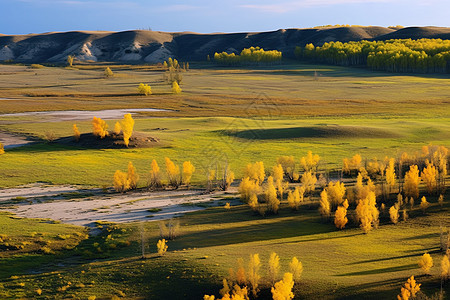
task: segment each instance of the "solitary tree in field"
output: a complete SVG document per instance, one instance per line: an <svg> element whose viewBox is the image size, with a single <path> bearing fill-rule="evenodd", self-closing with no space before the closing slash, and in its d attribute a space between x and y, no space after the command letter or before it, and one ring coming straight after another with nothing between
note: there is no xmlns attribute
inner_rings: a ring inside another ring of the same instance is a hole
<svg viewBox="0 0 450 300"><path fill-rule="evenodd" d="M114 74L110 68L111 67L107 67L104 71L104 74L106 78L109 78L114 76Z"/></svg>
<svg viewBox="0 0 450 300"><path fill-rule="evenodd" d="M127 191L129 187L128 184L127 173L125 173L119 170L117 170L114 175L114 182L113 182L115 190L118 192L123 192Z"/></svg>
<svg viewBox="0 0 450 300"><path fill-rule="evenodd" d="M420 259L418 263L419 267L427 274L433 265L433 260L431 256L427 253L425 253Z"/></svg>
<svg viewBox="0 0 450 300"><path fill-rule="evenodd" d="M74 59L75 57L71 55L68 55L67 58L67 62L70 68L71 67L73 66Z"/></svg>
<svg viewBox="0 0 450 300"><path fill-rule="evenodd" d="M179 94L183 91L182 90L177 82L178 81L173 81L172 86L172 92L175 94Z"/></svg>
<svg viewBox="0 0 450 300"><path fill-rule="evenodd" d="M109 134L107 130L108 126L106 122L100 118L94 117L93 118L92 122L93 128L93 133L94 135L99 137L102 139Z"/></svg>
<svg viewBox="0 0 450 300"><path fill-rule="evenodd" d="M195 169L195 168L190 161L185 161L183 164L183 183L189 186L189 185L191 181L192 175L194 173Z"/></svg>
<svg viewBox="0 0 450 300"><path fill-rule="evenodd" d="M130 189L136 189L137 187L137 183L139 179L139 175L137 174L136 169L133 165L132 162L129 162L128 165L128 171L127 175L128 185Z"/></svg>
<svg viewBox="0 0 450 300"><path fill-rule="evenodd" d="M123 135L124 142L127 147L128 147L130 138L131 138L133 131L135 122L132 117L131 114L127 113L129 114L125 114L122 121L120 122Z"/></svg>
<svg viewBox="0 0 450 300"><path fill-rule="evenodd" d="M417 284L414 278L414 276L411 276L407 281L404 286L404 287L401 288L401 293L397 297L398 300L408 300L411 298L415 298L420 289L421 284Z"/></svg>
<svg viewBox="0 0 450 300"><path fill-rule="evenodd" d="M0 155L5 153L4 149L4 145L0 142Z"/></svg>
<svg viewBox="0 0 450 300"><path fill-rule="evenodd" d="M293 275L293 277L295 281L299 281L301 277L303 271L303 267L301 262L295 257L294 256L289 264L289 270Z"/></svg>
<svg viewBox="0 0 450 300"><path fill-rule="evenodd" d="M410 170L405 174L404 181L404 192L405 196L410 196L416 198L420 197L419 196L419 189L418 187L421 179L419 175L418 165L412 165L411 167L410 165Z"/></svg>
<svg viewBox="0 0 450 300"><path fill-rule="evenodd" d="M294 285L293 276L293 274L288 272L289 273L285 273L282 280L276 283L275 283L274 287L271 288L272 298L275 300L290 300L294 298L294 293L293 295L292 289Z"/></svg>
<svg viewBox="0 0 450 300"><path fill-rule="evenodd" d="M280 258L279 257L275 252L272 252L269 258L269 275L270 279L272 282L272 284L275 283L276 279L277 279L280 267L280 263L279 262Z"/></svg>
<svg viewBox="0 0 450 300"><path fill-rule="evenodd" d="M166 252L168 248L168 245L166 244L166 240L164 239L157 241L157 251L160 256L163 256Z"/></svg>
<svg viewBox="0 0 450 300"><path fill-rule="evenodd" d="M81 135L79 130L78 129L76 124L73 124L73 130L75 141L77 141L77 143L80 139L80 135Z"/></svg>
<svg viewBox="0 0 450 300"><path fill-rule="evenodd" d="M143 95L148 96L152 94L151 88L148 84L140 83L138 87L138 90L139 94Z"/></svg>

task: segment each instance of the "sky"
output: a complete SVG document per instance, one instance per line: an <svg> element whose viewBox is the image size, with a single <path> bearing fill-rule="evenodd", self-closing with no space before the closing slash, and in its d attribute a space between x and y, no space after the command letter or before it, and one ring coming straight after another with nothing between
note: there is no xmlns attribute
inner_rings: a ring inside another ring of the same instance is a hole
<svg viewBox="0 0 450 300"><path fill-rule="evenodd" d="M141 29L150 29L155 31L178 32L189 31L202 33L223 32L254 32L293 28L304 28L332 24L395 26L450 26L450 0L285 0L276 1L258 0L230 0L224 1L202 0L181 1L163 0L156 1L152 0L0 0L0 34L22 34L58 31L93 30L118 31Z"/></svg>

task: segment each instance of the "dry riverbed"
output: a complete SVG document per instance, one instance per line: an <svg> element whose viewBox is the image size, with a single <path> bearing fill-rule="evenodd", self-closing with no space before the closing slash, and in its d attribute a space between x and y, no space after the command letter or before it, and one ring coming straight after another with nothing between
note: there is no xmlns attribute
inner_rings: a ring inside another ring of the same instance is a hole
<svg viewBox="0 0 450 300"><path fill-rule="evenodd" d="M152 192L148 191L138 191L122 194L105 192L99 189L84 189L73 186L54 186L42 184L33 184L21 187L0 190L0 209L11 211L20 217L35 218L46 218L72 224L86 226L92 226L95 221L126 222L159 220L168 219L179 216L185 213L195 211L214 206L221 206L229 201L232 205L238 202L235 191L206 193L202 190L181 190Z"/></svg>

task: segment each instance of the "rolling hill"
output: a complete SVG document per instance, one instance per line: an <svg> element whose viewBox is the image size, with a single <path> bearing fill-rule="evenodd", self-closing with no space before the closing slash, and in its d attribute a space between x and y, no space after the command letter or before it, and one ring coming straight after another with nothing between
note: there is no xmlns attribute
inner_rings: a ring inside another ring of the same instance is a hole
<svg viewBox="0 0 450 300"><path fill-rule="evenodd" d="M239 52L244 48L252 46L258 46L268 49L276 49L283 52L284 57L293 57L293 49L297 46L303 46L308 43L313 43L317 45L332 41L356 41L365 39L383 40L395 38L435 38L450 39L450 28L434 27L411 27L398 29L372 26L366 27L356 27L326 27L306 29L281 29L276 31L251 33L224 33L202 34L188 32L174 33L140 30L117 32L92 31L52 32L51 33L20 35L0 35L0 61L11 60L18 62L60 62L65 61L68 55L74 55L78 61L99 61L137 63L155 63L164 61L169 57L173 57L183 61L205 60L207 55L212 55L216 52Z"/></svg>

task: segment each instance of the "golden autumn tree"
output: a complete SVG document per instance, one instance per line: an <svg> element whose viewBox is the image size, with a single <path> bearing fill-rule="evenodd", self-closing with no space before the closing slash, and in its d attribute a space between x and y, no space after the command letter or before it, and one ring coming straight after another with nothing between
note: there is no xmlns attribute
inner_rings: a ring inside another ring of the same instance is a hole
<svg viewBox="0 0 450 300"><path fill-rule="evenodd" d="M301 262L295 257L294 256L289 264L289 272L293 274L293 277L295 281L299 281L301 277L303 270L303 266Z"/></svg>
<svg viewBox="0 0 450 300"><path fill-rule="evenodd" d="M93 133L94 135L99 137L102 139L109 134L107 130L108 126L106 122L100 118L94 117L93 118L92 122L93 128Z"/></svg>
<svg viewBox="0 0 450 300"><path fill-rule="evenodd" d="M72 130L73 128L74 138L77 143L80 139L81 134L76 124L73 124Z"/></svg>
<svg viewBox="0 0 450 300"><path fill-rule="evenodd" d="M121 125L119 121L118 120L115 124L113 131L113 132L115 135L119 135L120 134L122 130Z"/></svg>
<svg viewBox="0 0 450 300"><path fill-rule="evenodd" d="M307 171L306 173L305 171L301 178L301 182L304 188L306 193L310 193L314 191L317 180L316 174L311 171Z"/></svg>
<svg viewBox="0 0 450 300"><path fill-rule="evenodd" d="M404 181L404 185L403 187L405 196L409 197L413 197L417 199L419 196L419 184L421 179L419 175L419 170L417 165L411 165L409 171L405 173Z"/></svg>
<svg viewBox="0 0 450 300"><path fill-rule="evenodd" d="M168 248L168 245L165 243L168 242L164 239L160 239L162 240L158 240L157 245L157 253L161 256L163 256L166 252Z"/></svg>
<svg viewBox="0 0 450 300"><path fill-rule="evenodd" d="M386 182L388 187L389 192L395 186L396 182L395 163L395 159L391 157L385 171Z"/></svg>
<svg viewBox="0 0 450 300"><path fill-rule="evenodd" d="M128 171L127 175L128 187L131 189L135 189L137 188L137 184L139 180L139 176L137 173L136 169L133 165L131 161L128 164Z"/></svg>
<svg viewBox="0 0 450 300"><path fill-rule="evenodd" d="M283 181L284 177L284 172L281 164L276 164L272 169L272 176L275 183L276 188L278 192L278 194L281 200L283 200L283 196L285 188L287 188L288 184Z"/></svg>
<svg viewBox="0 0 450 300"><path fill-rule="evenodd" d="M359 170L361 167L361 163L362 159L360 155L359 154L355 154L351 159L345 158L343 160L343 167L342 169L343 173L350 175L353 170Z"/></svg>
<svg viewBox="0 0 450 300"><path fill-rule="evenodd" d="M225 166L223 174L222 179L219 185L222 190L224 191L228 190L235 179L235 175L233 171L232 172L228 166Z"/></svg>
<svg viewBox="0 0 450 300"><path fill-rule="evenodd" d="M439 199L438 197L438 202L441 207L442 208L444 204L444 198L443 194L440 194Z"/></svg>
<svg viewBox="0 0 450 300"><path fill-rule="evenodd" d="M244 202L248 202L252 195L257 195L261 189L261 187L253 180L252 180L248 177L244 177L241 182L238 189L241 198Z"/></svg>
<svg viewBox="0 0 450 300"><path fill-rule="evenodd" d="M390 219L393 224L397 224L399 219L399 211L398 204L394 205L389 209L389 211Z"/></svg>
<svg viewBox="0 0 450 300"><path fill-rule="evenodd" d="M330 204L328 199L328 195L326 190L323 190L320 195L319 210L320 214L324 217L329 217L331 210Z"/></svg>
<svg viewBox="0 0 450 300"><path fill-rule="evenodd" d="M304 191L305 193L304 187L299 187L301 188L295 187L294 191L292 193L291 189L288 193L288 199L287 197L288 204L291 209L298 210L299 207L302 202L303 202L304 198Z"/></svg>
<svg viewBox="0 0 450 300"><path fill-rule="evenodd" d="M183 91L182 90L179 85L177 81L173 81L172 86L172 93L175 94L179 94Z"/></svg>
<svg viewBox="0 0 450 300"><path fill-rule="evenodd" d="M297 181L299 177L298 173L296 173L296 169L295 171L296 165L295 160L293 156L282 156L277 158L277 164L280 164L282 167L286 177L291 182Z"/></svg>
<svg viewBox="0 0 450 300"><path fill-rule="evenodd" d="M127 173L125 173L117 169L114 175L114 179L113 183L114 187L117 192L124 192L128 190L129 189L127 177Z"/></svg>
<svg viewBox="0 0 450 300"><path fill-rule="evenodd" d="M261 160L260 162L256 162L253 164L247 164L244 170L244 177L249 177L249 179L254 180L256 184L261 185L264 180L265 176L265 171L264 164Z"/></svg>
<svg viewBox="0 0 450 300"><path fill-rule="evenodd" d="M294 287L293 274L288 272L283 275L283 280L280 281L275 283L275 284L271 289L272 296L273 300L290 300L294 298L294 295L292 291L293 285Z"/></svg>
<svg viewBox="0 0 450 300"><path fill-rule="evenodd" d="M450 279L450 266L449 255L447 254L445 255L444 255L441 261L441 271L440 275L442 279L442 280L446 281L446 280Z"/></svg>
<svg viewBox="0 0 450 300"><path fill-rule="evenodd" d="M279 208L280 202L280 201L277 197L277 193L276 189L274 185L273 178L272 176L269 176L267 181L267 185L265 191L265 196L268 209L270 212L277 213Z"/></svg>
<svg viewBox="0 0 450 300"><path fill-rule="evenodd" d="M252 290L253 296L256 297L259 290L259 284L261 277L260 273L259 273L261 265L259 254L251 254L249 263L248 268L248 280L251 286Z"/></svg>
<svg viewBox="0 0 450 300"><path fill-rule="evenodd" d="M106 67L104 71L104 74L106 78L109 78L114 76L114 74L112 70L111 71L110 67Z"/></svg>
<svg viewBox="0 0 450 300"><path fill-rule="evenodd" d="M180 168L171 161L170 158L166 157L164 159L166 163L166 172L169 183L169 185L170 185L176 188L180 185Z"/></svg>
<svg viewBox="0 0 450 300"><path fill-rule="evenodd" d="M418 263L419 267L424 271L424 273L428 274L429 271L433 265L433 260L430 254L426 253L419 259Z"/></svg>
<svg viewBox="0 0 450 300"><path fill-rule="evenodd" d="M335 214L334 222L335 226L339 229L343 229L348 222L347 213L348 205L349 207L348 203L347 198L343 203L343 204L337 207Z"/></svg>
<svg viewBox="0 0 450 300"><path fill-rule="evenodd" d="M437 188L438 171L437 169L434 165L427 160L426 161L426 166L421 173L421 178L424 182L426 186L428 194L432 194Z"/></svg>
<svg viewBox="0 0 450 300"><path fill-rule="evenodd" d="M183 164L183 183L189 186L192 176L195 171L195 167L193 165L190 161L185 161Z"/></svg>
<svg viewBox="0 0 450 300"><path fill-rule="evenodd" d="M72 68L73 64L75 57L71 55L68 55L67 58L67 62L70 68L71 66Z"/></svg>
<svg viewBox="0 0 450 300"><path fill-rule="evenodd" d="M130 113L127 114L126 113L120 123L123 135L123 139L126 146L128 147L129 143L129 141L133 133L134 126L135 122Z"/></svg>
<svg viewBox="0 0 450 300"><path fill-rule="evenodd" d="M376 206L376 197L374 192L369 192L368 196L364 199L360 199L356 208L356 217L359 223L361 228L364 232L364 233L368 233L374 225L376 227L378 224L379 216L379 212Z"/></svg>
<svg viewBox="0 0 450 300"><path fill-rule="evenodd" d="M311 151L308 151L307 156L301 158L300 163L303 168L306 171L304 172L313 171L317 171L317 168L320 160L320 156L316 154L314 156Z"/></svg>
<svg viewBox="0 0 450 300"><path fill-rule="evenodd" d="M138 93L142 95L148 96L152 94L151 88L148 84L140 83L138 87Z"/></svg>
<svg viewBox="0 0 450 300"><path fill-rule="evenodd" d="M343 203L346 190L345 185L339 181L335 182L330 181L327 187L326 188L328 195L329 201L331 205L335 207Z"/></svg>
<svg viewBox="0 0 450 300"><path fill-rule="evenodd" d="M4 145L0 142L0 155L4 154L5 153L4 149Z"/></svg>
<svg viewBox="0 0 450 300"><path fill-rule="evenodd" d="M404 287L401 288L401 293L397 297L398 300L408 300L411 298L415 298L420 289L421 284L417 284L414 278L414 276L411 276L407 281L404 286Z"/></svg>
<svg viewBox="0 0 450 300"><path fill-rule="evenodd" d="M431 204L427 201L425 196L424 195L421 199L420 207L423 213L425 213L425 212L430 205Z"/></svg>
<svg viewBox="0 0 450 300"><path fill-rule="evenodd" d="M279 264L280 259L278 255L274 252L272 252L269 258L268 264L269 266L269 271L268 269L269 275L269 277L272 283L272 284L277 280L279 271L280 269L280 262Z"/></svg>
<svg viewBox="0 0 450 300"><path fill-rule="evenodd" d="M235 276L236 277L236 281L239 285L243 285L246 284L247 280L244 264L244 260L242 258L238 258L237 261L237 268Z"/></svg>
<svg viewBox="0 0 450 300"><path fill-rule="evenodd" d="M160 172L160 168L157 163L156 160L153 159L151 163L150 178L150 186L156 188L157 188L162 186Z"/></svg>

